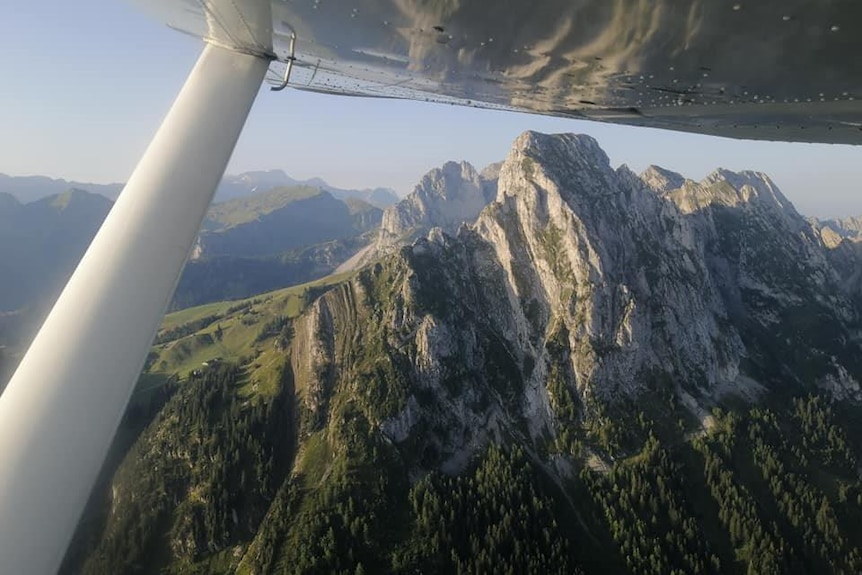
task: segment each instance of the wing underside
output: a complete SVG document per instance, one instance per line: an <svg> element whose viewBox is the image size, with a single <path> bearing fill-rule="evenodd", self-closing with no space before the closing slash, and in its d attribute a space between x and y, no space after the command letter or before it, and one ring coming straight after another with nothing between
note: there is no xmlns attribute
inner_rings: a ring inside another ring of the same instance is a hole
<svg viewBox="0 0 862 575"><path fill-rule="evenodd" d="M856 144L862 142L862 58L862 37L852 24L862 21L862 4L851 1L762 0L748 3L723 0L359 0L348 3L331 0L263 0L265 18L247 16L261 13L257 0L162 0L147 3L147 8L173 27L214 42L264 52L274 57L269 76L271 84L281 83L287 61L293 60L290 87L325 93L413 99L705 133L739 138ZM295 34L295 50L289 47Z"/></svg>

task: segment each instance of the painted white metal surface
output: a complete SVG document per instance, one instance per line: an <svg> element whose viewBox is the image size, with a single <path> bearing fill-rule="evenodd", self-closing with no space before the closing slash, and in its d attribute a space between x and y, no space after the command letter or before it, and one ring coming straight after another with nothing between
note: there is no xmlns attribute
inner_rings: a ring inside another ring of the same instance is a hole
<svg viewBox="0 0 862 575"><path fill-rule="evenodd" d="M269 65L266 59L208 45L144 156L0 399L0 572L41 575L56 572L106 454L205 213Z"/></svg>

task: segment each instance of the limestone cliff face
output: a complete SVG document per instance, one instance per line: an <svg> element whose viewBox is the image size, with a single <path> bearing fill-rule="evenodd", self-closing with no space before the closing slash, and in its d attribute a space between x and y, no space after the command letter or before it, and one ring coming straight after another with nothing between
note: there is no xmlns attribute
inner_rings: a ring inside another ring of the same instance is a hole
<svg viewBox="0 0 862 575"><path fill-rule="evenodd" d="M860 348L855 335L859 314L840 275L834 270L822 239L762 173L717 171L699 183L653 168L640 177L624 167L614 170L596 142L587 136L527 133L518 138L500 170L496 196L472 226L437 228L365 269L343 289L328 292L304 320L314 326L331 316L330 332L349 339L329 345L330 360L310 362L307 373L330 374L333 390L375 380L370 374L359 376L351 361L372 349L390 375L385 398L376 404L376 423L391 442L421 445L424 463L457 472L489 438L515 433L537 441L596 415L592 405L654 398L657 390L669 390L701 418L716 399L731 392L753 400L766 389L796 385L825 387L840 397L859 397ZM463 205L478 206L480 182L468 166L453 164L425 178L414 197L415 218L389 219L389 229L410 230L408 223L454 221L432 211L430 199L463 194ZM313 395L325 387L316 375L305 388ZM328 372L323 365L345 365L344 371Z"/></svg>
<svg viewBox="0 0 862 575"><path fill-rule="evenodd" d="M832 267L839 276L843 291L853 300L856 310L862 309L862 232L862 218L856 217L839 220L829 220L821 221L814 218L808 219L814 233L818 235L821 242L828 248L827 257Z"/></svg>
<svg viewBox="0 0 862 575"><path fill-rule="evenodd" d="M472 222L487 203L486 195L489 184L493 185L493 169L483 177L467 162L448 162L440 168L436 168L423 177L412 193L399 203L385 210L377 244L378 250L384 251L388 248L426 233L433 227L440 227L450 233L454 233L463 222Z"/></svg>
<svg viewBox="0 0 862 575"><path fill-rule="evenodd" d="M765 174L717 170L699 184L654 167L638 179L627 169L612 170L594 140L580 136L546 136L528 133L518 139L501 173L497 202L481 216L476 229L493 243L520 299L536 300L552 323L556 319L567 323L576 374L600 393L612 392L617 385L630 392L649 384L646 374L665 373L690 390L710 394L731 386L752 388L752 380L765 385L780 378L817 381L830 387L835 377L847 384L841 393L858 394L858 383L841 375L846 371L859 374L858 345L851 335L858 323L859 311L850 301L852 282L846 281L830 262L828 247ZM523 296L515 270L528 270ZM549 234L560 238L562 249L551 248ZM590 357L589 350L603 359L596 363L576 359ZM575 337L579 329L600 345ZM567 307L576 314L553 312Z"/></svg>
<svg viewBox="0 0 862 575"><path fill-rule="evenodd" d="M687 180L681 175L675 172L657 166L651 165L638 177L650 188L660 193L665 193L683 187Z"/></svg>
<svg viewBox="0 0 862 575"><path fill-rule="evenodd" d="M855 216L846 218L819 220L816 218L811 218L812 225L818 229L827 230L839 238L845 238L854 242L858 242L862 241L862 216Z"/></svg>
<svg viewBox="0 0 862 575"><path fill-rule="evenodd" d="M479 173L467 162L448 162L441 167L434 169L424 176L413 192L398 203L389 207L384 211L380 228L373 243L360 251L337 269L336 274L354 270L393 253L402 247L427 234L436 226L453 236L461 225L473 223L482 209L496 197L499 172L502 162L491 164Z"/></svg>
<svg viewBox="0 0 862 575"><path fill-rule="evenodd" d="M492 245L515 297L524 343L532 341L539 356L545 356L547 339L562 330L566 335L562 344L571 353L572 383L581 393L613 394L638 392L658 373L679 374L692 385L707 387L736 379L743 346L737 332L730 325L719 291L703 259L703 241L673 203L666 201L625 168L616 172L594 140L585 136L550 136L528 133L518 139L501 171L498 198L478 220L475 231Z"/></svg>

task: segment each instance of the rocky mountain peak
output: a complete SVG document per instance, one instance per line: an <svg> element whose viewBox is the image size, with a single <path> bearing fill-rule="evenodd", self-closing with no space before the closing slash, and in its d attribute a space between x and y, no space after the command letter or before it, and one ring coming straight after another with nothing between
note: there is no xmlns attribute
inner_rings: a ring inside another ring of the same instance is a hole
<svg viewBox="0 0 862 575"><path fill-rule="evenodd" d="M714 198L728 205L737 205L741 203L757 204L766 207L770 207L797 217L799 216L795 209L771 179L765 174L748 170L736 172L720 168L714 171L701 182L702 186L709 188L714 192Z"/></svg>
<svg viewBox="0 0 862 575"><path fill-rule="evenodd" d="M420 183L414 190L418 194L430 198L439 198L445 200L454 200L460 197L470 196L472 190L469 184L478 183L479 175L475 168L469 163L465 161L458 162L448 161L441 167L433 169L425 175Z"/></svg>
<svg viewBox="0 0 862 575"><path fill-rule="evenodd" d="M651 189L658 192L685 214L690 214L719 207L730 208L738 208L764 214L764 217L778 216L783 226L799 231L810 230L810 226L803 219L771 179L763 173L748 171L735 172L721 168L715 170L700 182L696 182L683 178L680 186L673 188L679 181L667 176L674 173L655 168L645 171L640 180Z"/></svg>
<svg viewBox="0 0 862 575"><path fill-rule="evenodd" d="M831 244L838 245L844 238L856 243L862 242L862 216L852 216L852 217L821 220L817 218L808 218L809 223L816 229L825 234L829 234Z"/></svg>
<svg viewBox="0 0 862 575"><path fill-rule="evenodd" d="M472 222L486 204L485 190L487 183L469 162L449 162L425 174L413 192L396 205L388 207L384 212L377 248L385 252L389 248L402 242L422 235L434 227L439 227L453 234L463 222Z"/></svg>
<svg viewBox="0 0 862 575"><path fill-rule="evenodd" d="M523 150L531 150L550 164L555 160L559 160L565 163L592 162L597 162L604 165L611 166L608 157L597 141L589 135L569 133L546 134L528 130L523 133L513 142L512 151Z"/></svg>
<svg viewBox="0 0 862 575"><path fill-rule="evenodd" d="M574 134L546 135L528 132L517 139L501 171L497 200L482 213L474 229L491 246L507 276L519 348L536 350L538 364L550 362L546 338L554 339L565 351L570 382L581 394L634 394L653 372L701 373L705 386L736 379L742 346L737 334L725 328L726 310L702 260L692 252L704 248L691 226L671 203L648 189L630 170L614 170L594 138ZM548 374L539 372L535 385Z"/></svg>
<svg viewBox="0 0 862 575"><path fill-rule="evenodd" d="M486 204L494 200L497 194L497 185L499 180L500 170L504 162L500 161L491 164L485 167L480 173L480 177L483 183L483 193Z"/></svg>
<svg viewBox="0 0 862 575"><path fill-rule="evenodd" d="M498 197L480 216L474 229L491 246L508 279L518 348L535 350L539 364L547 350L546 338L563 330L571 363L572 382L584 393L635 395L654 373L666 373L707 391L737 386L750 387L751 377L741 371L742 360L762 342L744 341L753 321L764 337L787 328L814 305L840 325L854 317L836 274L827 261L822 242L768 177L758 172L718 170L699 183L654 166L638 177L624 166L614 171L597 143L589 136L526 134L518 138L500 171ZM766 300L777 312L764 315L760 309Z"/></svg>
<svg viewBox="0 0 862 575"><path fill-rule="evenodd" d="M590 173L591 177L582 180L578 192L587 195L608 193L604 185L616 181L615 173L610 164L609 159L596 140L589 136L581 134L543 134L528 130L516 139L509 154L500 171L499 193L503 193L503 179L517 179L523 174L529 179L536 178L537 183L543 180L546 185L552 182L558 185L573 181L580 175ZM506 193L511 193L515 190L509 185Z"/></svg>
<svg viewBox="0 0 862 575"><path fill-rule="evenodd" d="M666 193L682 187L686 183L686 178L675 172L653 165L651 165L640 174L640 179L650 188L660 193Z"/></svg>
<svg viewBox="0 0 862 575"><path fill-rule="evenodd" d="M490 180L497 180L499 177L500 170L504 162L501 161L490 164L481 170L480 175L483 179Z"/></svg>

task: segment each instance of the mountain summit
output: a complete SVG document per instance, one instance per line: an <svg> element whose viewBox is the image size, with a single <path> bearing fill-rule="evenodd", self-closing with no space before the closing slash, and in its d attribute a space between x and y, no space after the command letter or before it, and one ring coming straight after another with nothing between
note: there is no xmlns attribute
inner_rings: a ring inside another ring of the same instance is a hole
<svg viewBox="0 0 862 575"><path fill-rule="evenodd" d="M462 223L472 222L490 199L486 198L485 191L486 180L467 162L448 162L440 168L436 168L424 176L412 193L399 203L385 209L378 241L378 249L382 250L389 246L395 245L427 232L434 227L439 227L453 234Z"/></svg>
<svg viewBox="0 0 862 575"><path fill-rule="evenodd" d="M635 392L649 387L652 376L669 377L697 395L728 388L754 389L753 380L763 384L786 373L811 372L817 363L823 385L859 368L850 334L859 314L852 307L818 237L767 177L751 172L735 173L719 169L700 184L666 175L661 195L654 194L657 169L638 179L625 169L613 170L595 141L587 136L525 134L519 138L501 170L498 199L480 216L475 233L490 244L507 275L512 316L519 318L517 347L547 351L546 336L562 328L568 335L565 347L571 352L574 388L602 393ZM799 321L830 337L825 340L797 330ZM858 383L852 378L845 382L849 393L858 393ZM781 359L771 354L783 346L792 357Z"/></svg>

